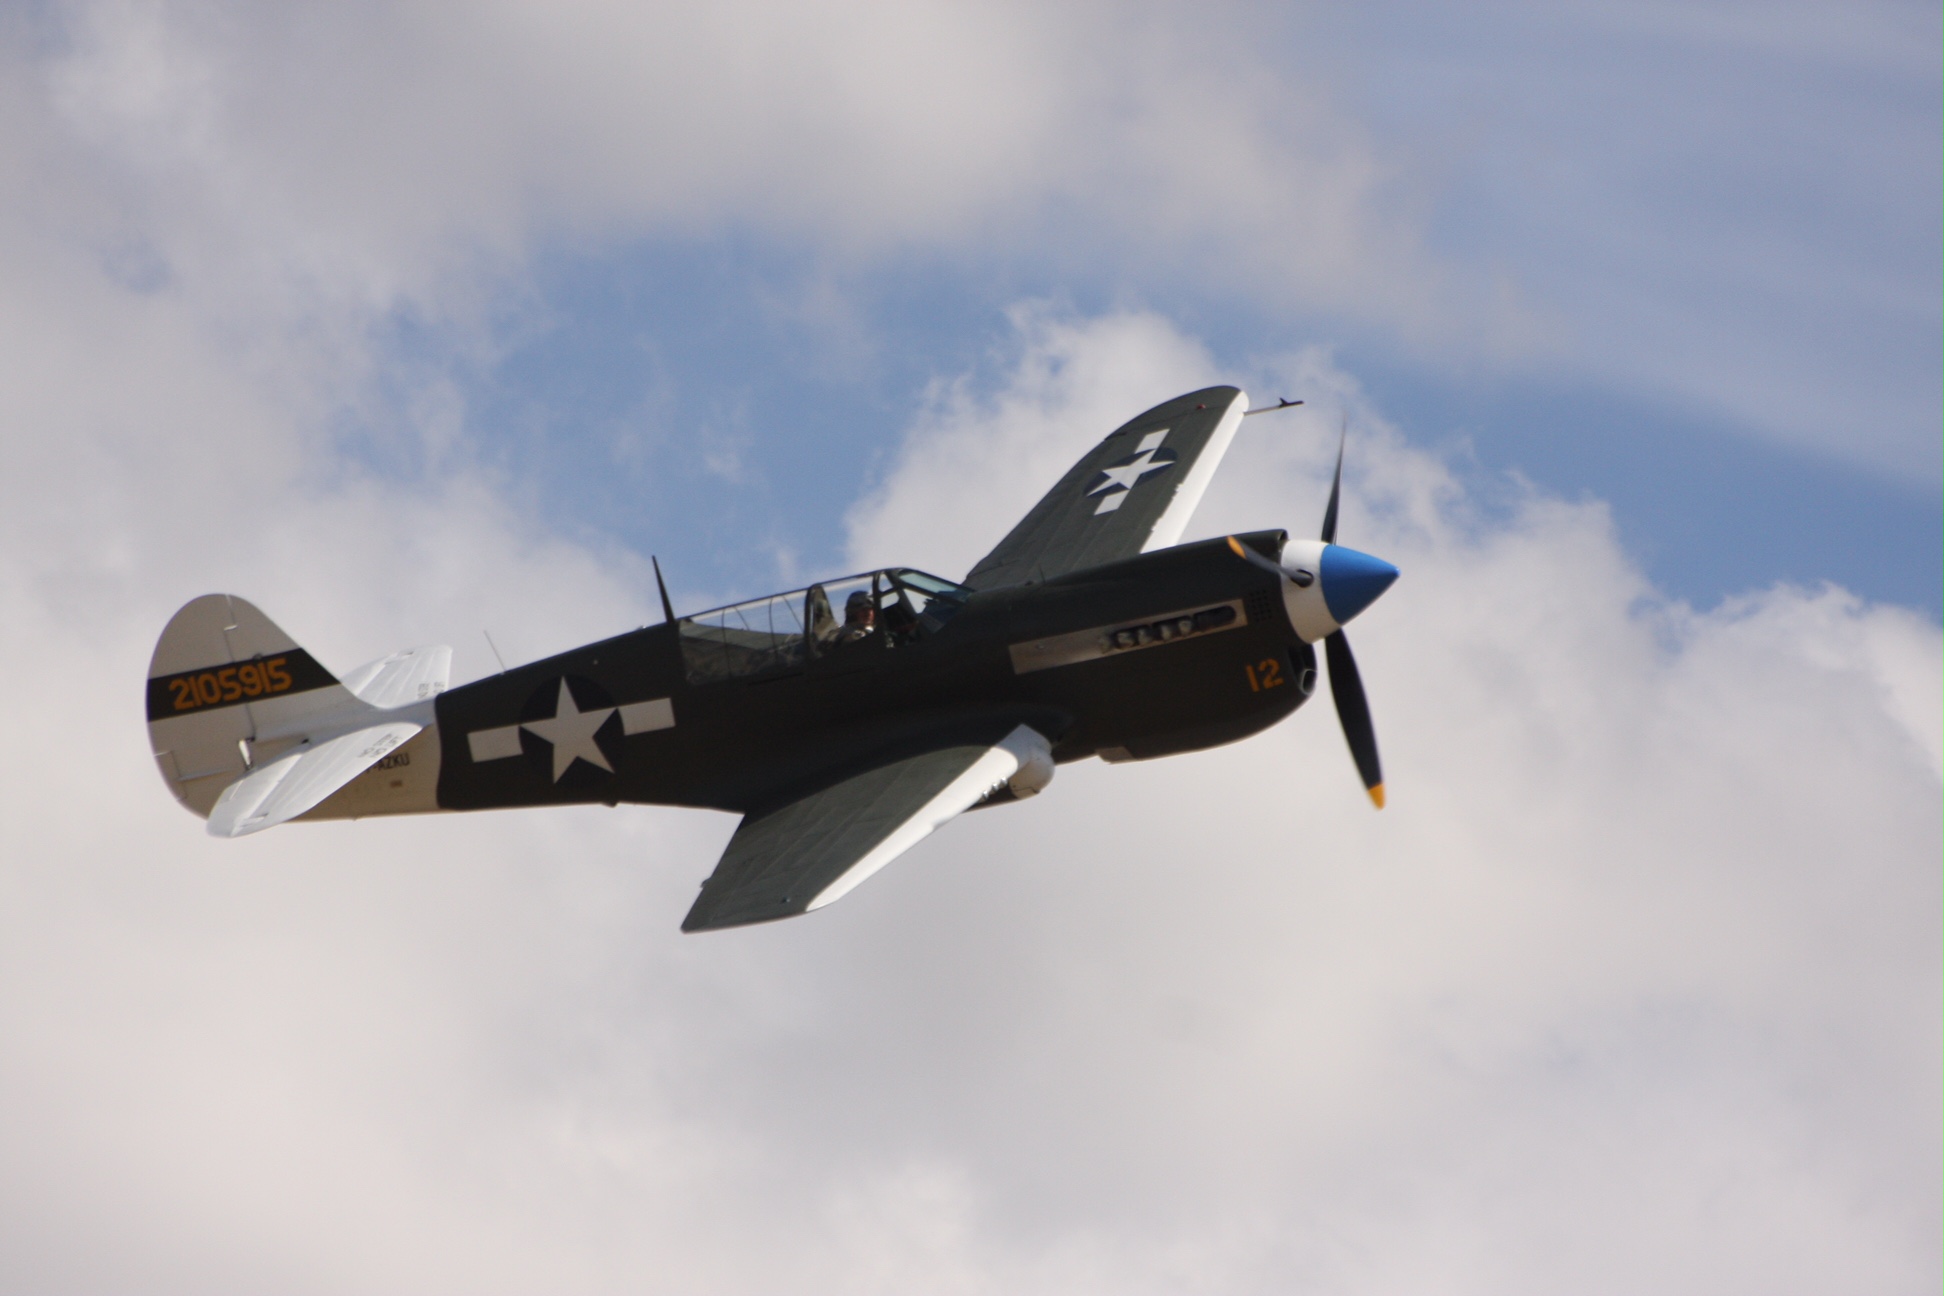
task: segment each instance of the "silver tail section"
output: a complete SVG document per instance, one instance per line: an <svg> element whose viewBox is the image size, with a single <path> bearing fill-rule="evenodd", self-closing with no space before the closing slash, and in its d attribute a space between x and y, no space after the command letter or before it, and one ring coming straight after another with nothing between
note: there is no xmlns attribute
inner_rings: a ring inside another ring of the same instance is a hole
<svg viewBox="0 0 1944 1296"><path fill-rule="evenodd" d="M347 815L437 808L420 769L405 804L383 805L389 798L342 795L376 766L410 761L409 748L434 753L429 762L436 783L436 743L415 741L433 727L433 700L448 682L450 649L414 649L370 664L340 681L252 604L231 595L207 595L185 605L167 624L151 659L147 689L147 715L152 748L165 782L182 805L208 820L212 835L237 836L303 815L329 818L335 801ZM385 780L403 789L405 780Z"/></svg>

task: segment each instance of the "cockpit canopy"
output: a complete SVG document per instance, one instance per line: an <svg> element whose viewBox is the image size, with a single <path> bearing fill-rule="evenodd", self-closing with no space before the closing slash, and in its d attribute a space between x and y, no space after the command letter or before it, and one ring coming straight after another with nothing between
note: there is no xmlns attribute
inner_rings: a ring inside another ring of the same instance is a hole
<svg viewBox="0 0 1944 1296"><path fill-rule="evenodd" d="M698 684L791 670L833 655L898 648L937 632L963 605L970 592L966 587L911 569L888 569L816 584L804 589L703 612L678 620L678 631L688 682Z"/></svg>

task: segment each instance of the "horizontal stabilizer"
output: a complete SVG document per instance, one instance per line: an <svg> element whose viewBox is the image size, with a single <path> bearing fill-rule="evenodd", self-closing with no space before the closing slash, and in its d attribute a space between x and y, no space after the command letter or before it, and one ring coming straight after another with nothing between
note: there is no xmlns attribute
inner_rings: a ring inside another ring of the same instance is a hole
<svg viewBox="0 0 1944 1296"><path fill-rule="evenodd" d="M449 646L440 645L404 650L370 663L345 675L340 682L358 699L374 708L392 709L430 698L444 691L450 680L452 650Z"/></svg>
<svg viewBox="0 0 1944 1296"><path fill-rule="evenodd" d="M417 734L425 726L407 721L394 721L362 729L314 745L306 744L256 769L223 790L208 818L208 832L215 837L237 837L271 827L305 813Z"/></svg>

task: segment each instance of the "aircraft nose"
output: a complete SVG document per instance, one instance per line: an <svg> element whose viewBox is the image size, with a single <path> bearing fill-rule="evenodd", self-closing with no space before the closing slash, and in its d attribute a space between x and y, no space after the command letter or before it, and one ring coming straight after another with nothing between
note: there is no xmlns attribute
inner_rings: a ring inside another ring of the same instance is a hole
<svg viewBox="0 0 1944 1296"><path fill-rule="evenodd" d="M1340 625L1346 624L1384 593L1399 576L1398 569L1383 560L1357 550L1331 544L1325 547L1319 564L1322 592L1331 617Z"/></svg>

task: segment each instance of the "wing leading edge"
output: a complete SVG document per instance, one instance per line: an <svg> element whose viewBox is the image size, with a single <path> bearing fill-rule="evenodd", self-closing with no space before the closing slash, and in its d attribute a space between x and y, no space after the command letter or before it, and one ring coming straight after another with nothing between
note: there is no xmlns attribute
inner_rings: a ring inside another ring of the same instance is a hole
<svg viewBox="0 0 1944 1296"><path fill-rule="evenodd" d="M1232 439L1246 409L1246 395L1234 387L1220 386L1193 392L1154 407L1126 423L1087 454L969 574L965 582L976 590L1035 583L1177 543Z"/></svg>
<svg viewBox="0 0 1944 1296"><path fill-rule="evenodd" d="M817 793L743 820L681 927L687 933L794 917L837 900L954 817L977 804L1036 758L1051 760L1045 737L1021 724L994 745L952 745L865 770Z"/></svg>

